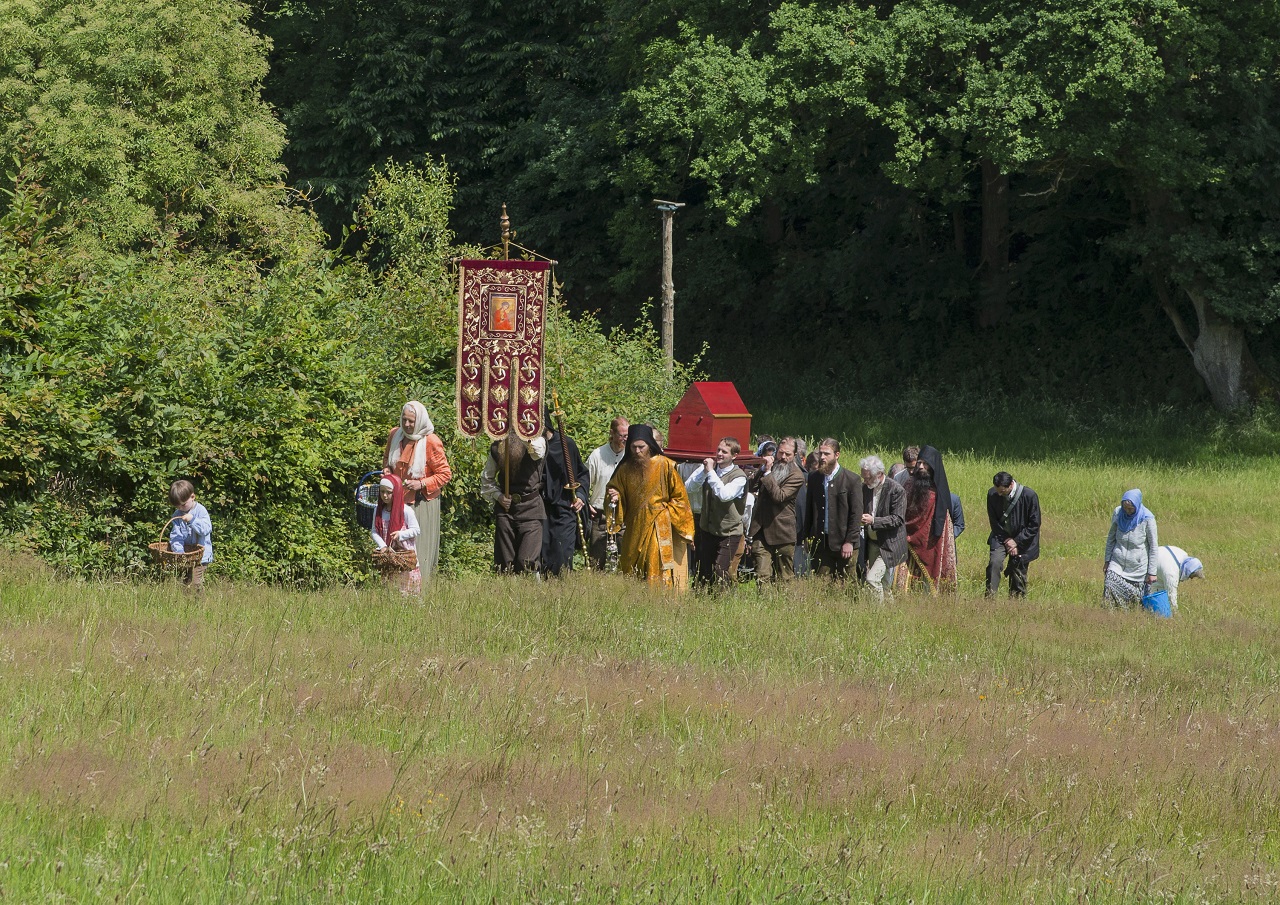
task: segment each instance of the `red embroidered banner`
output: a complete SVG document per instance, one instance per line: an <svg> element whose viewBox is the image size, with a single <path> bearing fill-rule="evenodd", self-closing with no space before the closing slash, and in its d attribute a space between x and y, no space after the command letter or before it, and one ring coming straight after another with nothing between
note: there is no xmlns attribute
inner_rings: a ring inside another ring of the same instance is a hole
<svg viewBox="0 0 1280 905"><path fill-rule="evenodd" d="M496 440L513 432L526 441L541 435L543 411L543 348L548 262L464 260L460 262L459 340L457 364L458 428L464 436L477 437L484 433Z"/></svg>

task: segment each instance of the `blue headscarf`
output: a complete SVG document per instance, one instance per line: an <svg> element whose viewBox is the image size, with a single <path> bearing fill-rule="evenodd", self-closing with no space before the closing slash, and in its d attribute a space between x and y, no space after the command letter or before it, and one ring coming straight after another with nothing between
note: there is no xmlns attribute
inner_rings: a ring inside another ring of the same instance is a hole
<svg viewBox="0 0 1280 905"><path fill-rule="evenodd" d="M1133 504L1136 512L1131 516L1126 513L1122 505L1115 510L1115 518L1118 530L1124 533L1131 531L1140 523L1154 518L1153 514L1142 505L1142 492L1138 489L1133 489L1123 494L1122 503L1127 501Z"/></svg>
<svg viewBox="0 0 1280 905"><path fill-rule="evenodd" d="M1184 580L1189 578L1194 574L1203 570L1203 566L1200 560L1194 557L1189 557L1180 564L1180 580Z"/></svg>

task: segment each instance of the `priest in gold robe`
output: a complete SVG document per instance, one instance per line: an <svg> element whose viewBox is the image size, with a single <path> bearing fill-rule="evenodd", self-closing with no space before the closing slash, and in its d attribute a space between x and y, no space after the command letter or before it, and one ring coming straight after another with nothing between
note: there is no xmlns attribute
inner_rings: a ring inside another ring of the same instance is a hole
<svg viewBox="0 0 1280 905"><path fill-rule="evenodd" d="M618 505L617 519L626 527L619 541L619 572L642 576L651 586L669 588L680 594L688 588L687 550L694 533L694 518L684 484L673 462L664 456L651 427L638 423L629 427L625 454L608 483L607 500Z"/></svg>

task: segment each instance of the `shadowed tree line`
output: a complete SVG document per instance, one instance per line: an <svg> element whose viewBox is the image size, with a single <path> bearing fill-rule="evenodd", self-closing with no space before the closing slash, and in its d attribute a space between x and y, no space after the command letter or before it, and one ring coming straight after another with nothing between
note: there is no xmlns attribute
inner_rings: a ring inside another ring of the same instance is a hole
<svg viewBox="0 0 1280 905"><path fill-rule="evenodd" d="M525 241L563 260L570 304L628 323L657 291L657 196L690 203L677 217L677 350L689 353L710 339L713 370L782 397L834 378L929 389L943 380L999 392L1240 407L1270 390L1267 376L1280 372L1275 321L1280 311L1280 72L1280 3L1267 2L945 2L938 0L881 3L552 0L548 3L327 0L273 0L253 20L275 42L265 89L286 124L289 181L312 195L335 236L373 165L384 159L443 154L460 177L456 227L468 240L493 240L499 203L507 202ZM794 383L774 380L778 364L795 373ZM757 375L761 355L776 364Z"/></svg>

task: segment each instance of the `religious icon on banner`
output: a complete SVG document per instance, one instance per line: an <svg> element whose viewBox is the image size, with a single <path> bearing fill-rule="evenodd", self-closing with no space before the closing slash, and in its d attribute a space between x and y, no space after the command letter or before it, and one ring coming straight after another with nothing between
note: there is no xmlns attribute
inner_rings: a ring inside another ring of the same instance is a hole
<svg viewBox="0 0 1280 905"><path fill-rule="evenodd" d="M490 311L491 315L490 330L495 332L513 333L516 328L516 312L517 299L516 295L498 294L492 294Z"/></svg>
<svg viewBox="0 0 1280 905"><path fill-rule="evenodd" d="M548 262L466 260L459 262L459 334L457 382L458 427L461 433L472 438L484 434L496 440L511 433L530 441L542 433L543 391L543 334L545 322Z"/></svg>

